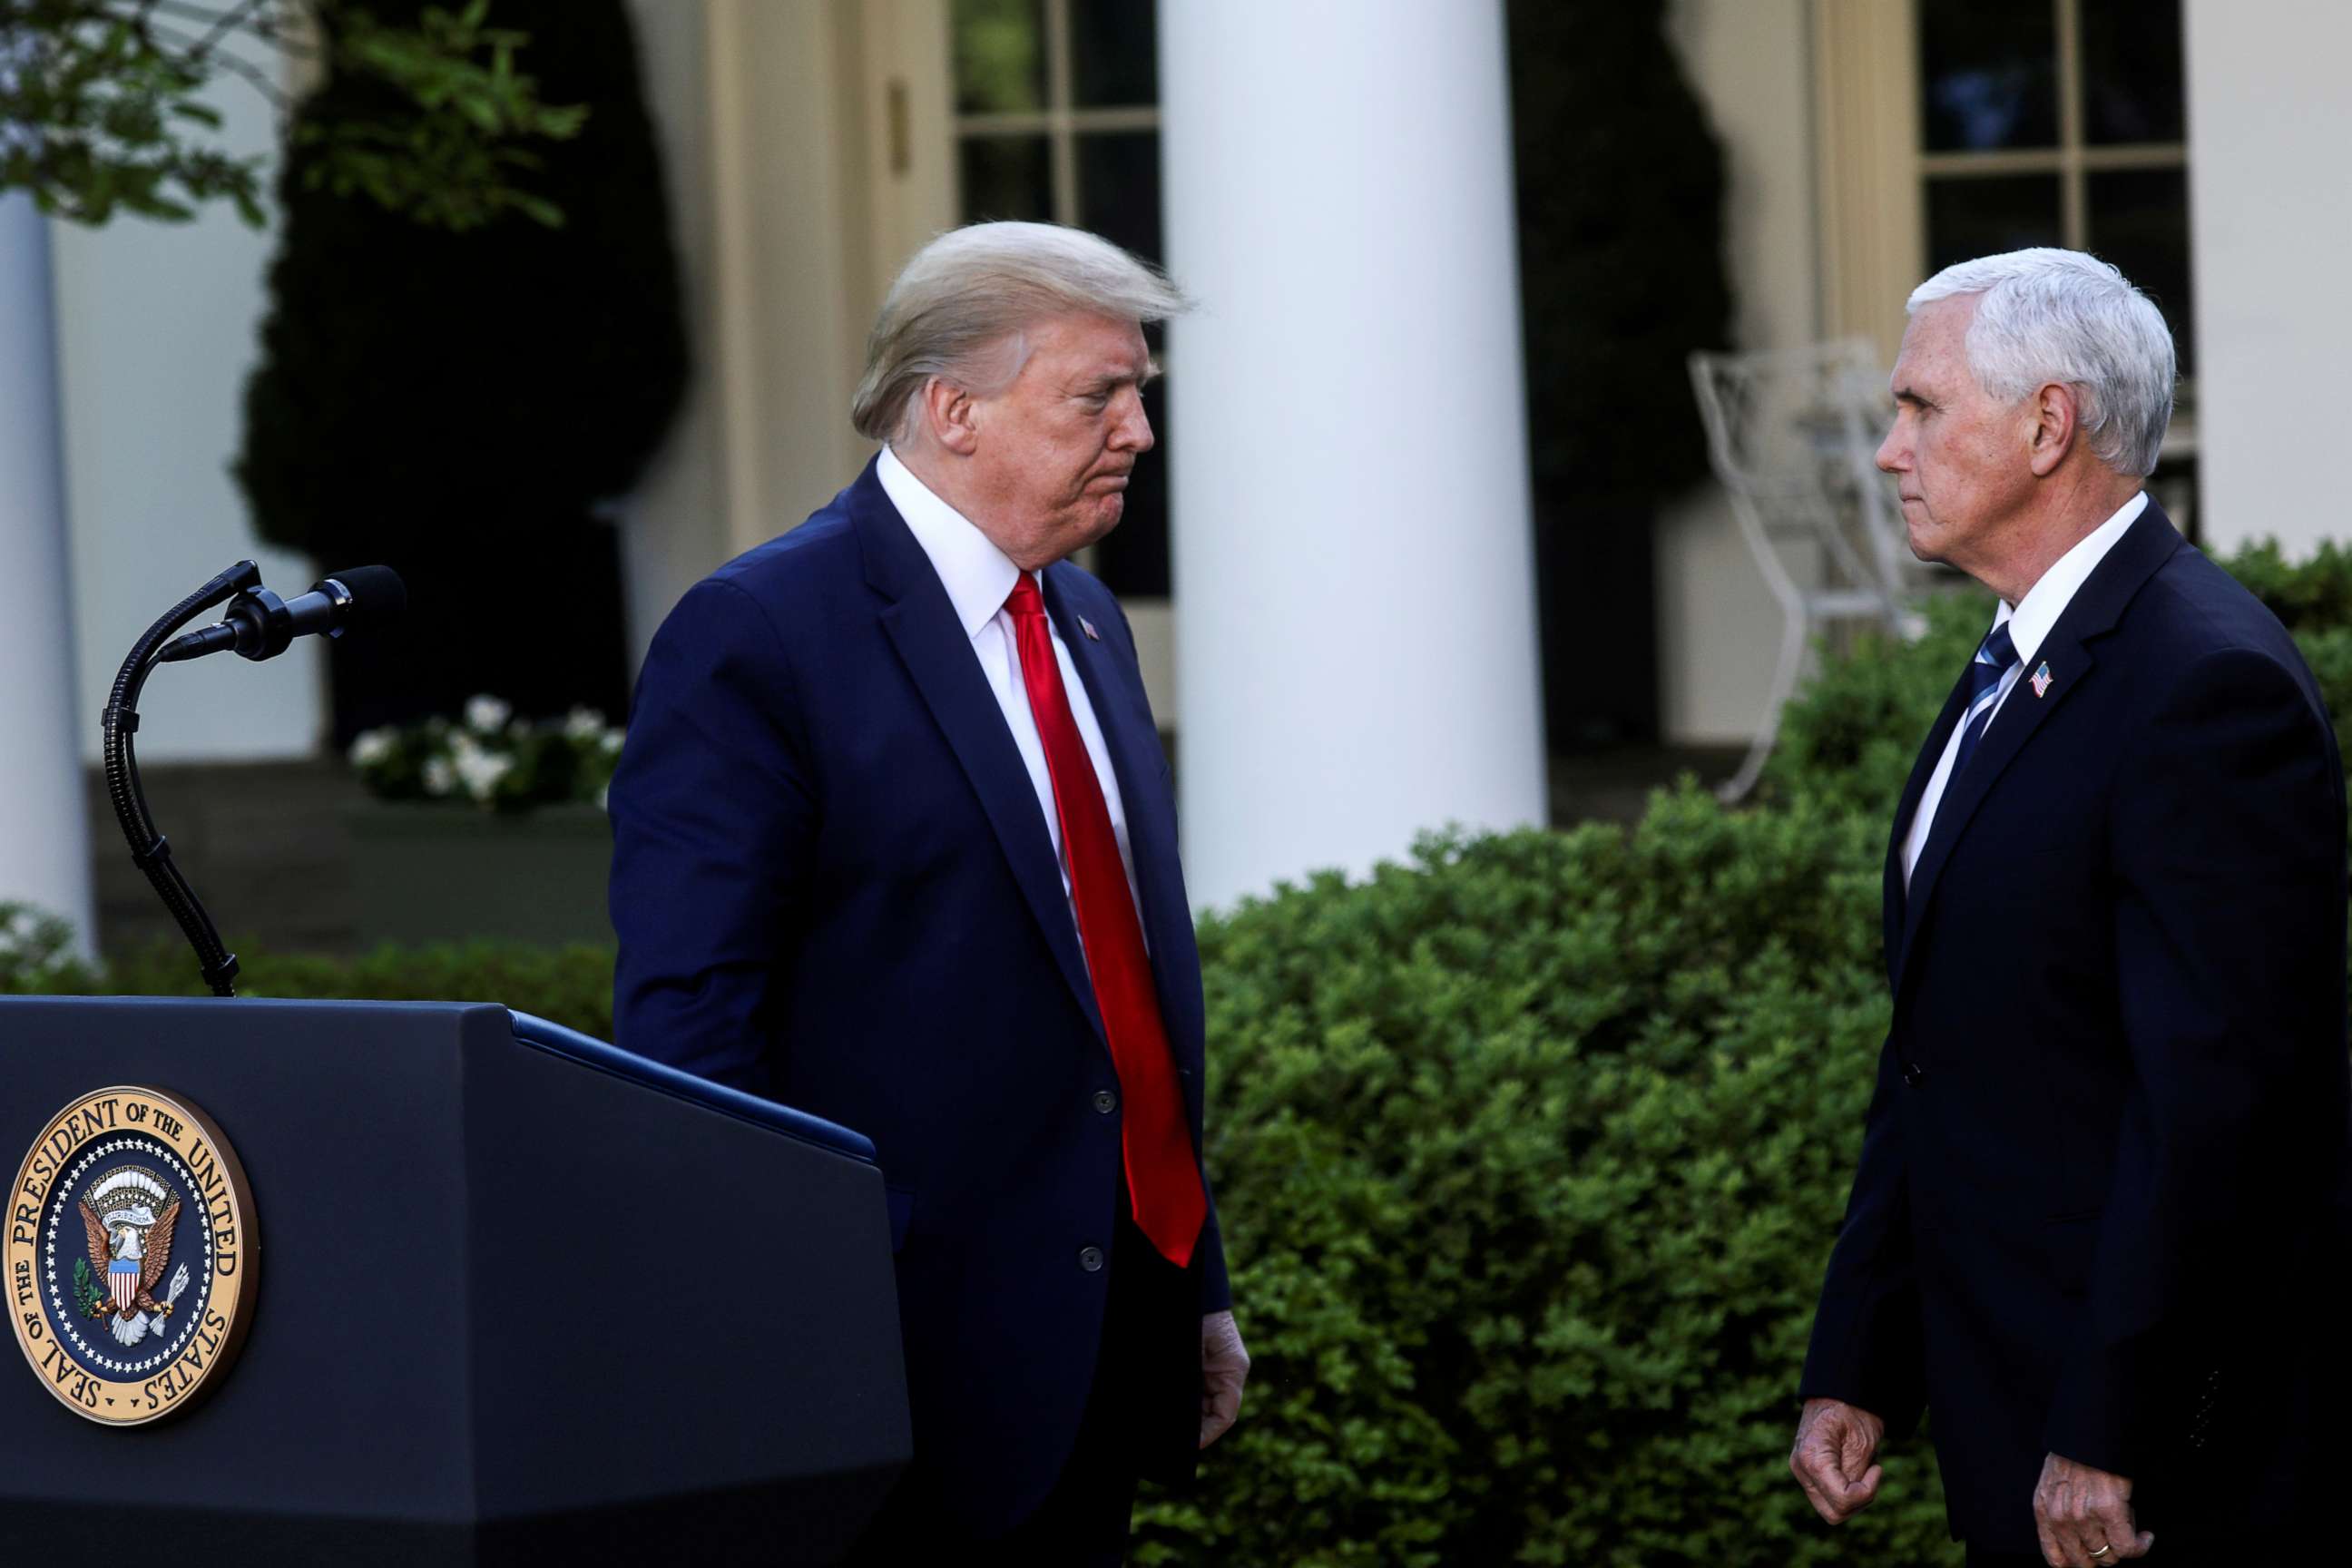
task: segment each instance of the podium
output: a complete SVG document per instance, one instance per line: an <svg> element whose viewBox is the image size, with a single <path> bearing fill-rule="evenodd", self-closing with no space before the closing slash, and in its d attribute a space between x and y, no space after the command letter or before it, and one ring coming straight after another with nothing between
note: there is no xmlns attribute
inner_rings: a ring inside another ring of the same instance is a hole
<svg viewBox="0 0 2352 1568"><path fill-rule="evenodd" d="M0 1532L12 1558L97 1562L124 1550L175 1564L445 1564L838 1561L912 1454L884 1186L870 1144L855 1133L493 1005L0 997L0 1173L14 1173L62 1110L113 1085L152 1089L205 1112L241 1163L250 1191L248 1331L235 1361L212 1369L200 1401L146 1425L111 1426L77 1413L13 1341L0 1351ZM175 1259L209 1235L199 1218L163 1236ZM47 1240L80 1253L70 1218ZM101 1350L106 1306L85 1311Z"/></svg>

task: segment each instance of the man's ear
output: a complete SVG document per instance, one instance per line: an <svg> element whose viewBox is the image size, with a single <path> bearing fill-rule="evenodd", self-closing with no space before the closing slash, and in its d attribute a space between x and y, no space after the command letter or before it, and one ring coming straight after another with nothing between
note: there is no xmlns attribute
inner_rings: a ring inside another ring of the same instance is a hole
<svg viewBox="0 0 2352 1568"><path fill-rule="evenodd" d="M2031 431L2031 466L2036 478L2048 478L2063 461L2079 437L2079 389L2068 384L2052 383L2043 384L2032 395L2028 406L2032 421Z"/></svg>
<svg viewBox="0 0 2352 1568"><path fill-rule="evenodd" d="M976 400L965 389L936 374L926 381L918 395L919 416L929 437L940 446L961 456L969 457L977 448L978 432Z"/></svg>

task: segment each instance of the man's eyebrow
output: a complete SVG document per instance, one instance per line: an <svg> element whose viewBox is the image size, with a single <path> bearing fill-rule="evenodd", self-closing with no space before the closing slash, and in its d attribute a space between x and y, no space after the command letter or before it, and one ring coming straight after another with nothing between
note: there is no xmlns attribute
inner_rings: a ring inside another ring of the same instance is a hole
<svg viewBox="0 0 2352 1568"><path fill-rule="evenodd" d="M1934 403L1907 384L1894 389L1893 399L1899 404L1908 404L1925 407L1934 407Z"/></svg>
<svg viewBox="0 0 2352 1568"><path fill-rule="evenodd" d="M1080 379L1072 385L1073 392L1082 395L1104 393L1122 385L1131 384L1140 387L1158 378L1163 370L1156 358L1147 362L1143 369L1139 373L1131 369L1106 370Z"/></svg>

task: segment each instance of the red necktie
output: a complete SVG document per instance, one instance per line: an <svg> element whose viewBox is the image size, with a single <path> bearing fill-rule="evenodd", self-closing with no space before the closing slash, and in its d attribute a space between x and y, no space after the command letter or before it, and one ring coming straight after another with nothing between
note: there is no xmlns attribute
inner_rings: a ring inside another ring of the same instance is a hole
<svg viewBox="0 0 2352 1568"><path fill-rule="evenodd" d="M1029 703L1046 756L1080 936L1125 1108L1122 1128L1124 1162L1134 1221L1158 1251L1181 1268L1187 1264L1205 1217L1206 1205L1171 1049L1165 1036L1145 942L1101 786L1075 718L1059 670L1045 609L1033 577L1024 572L1007 601Z"/></svg>

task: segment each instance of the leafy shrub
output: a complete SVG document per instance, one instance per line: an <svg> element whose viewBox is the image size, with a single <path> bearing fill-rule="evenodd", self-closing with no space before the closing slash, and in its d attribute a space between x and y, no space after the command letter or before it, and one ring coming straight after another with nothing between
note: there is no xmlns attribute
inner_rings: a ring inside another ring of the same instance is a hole
<svg viewBox="0 0 2352 1568"><path fill-rule="evenodd" d="M71 951L72 929L64 920L21 902L0 900L0 994L18 990L37 990L79 972Z"/></svg>
<svg viewBox="0 0 2352 1568"><path fill-rule="evenodd" d="M1865 636L1845 658L1829 659L1783 710L1780 735L1762 780L1762 794L1767 803L1806 795L1825 807L1879 816L1882 829L1899 799L1918 750L1947 697L1990 623L1991 601L1979 592L1939 595L1924 603L1928 631L1914 644L1881 636Z"/></svg>
<svg viewBox="0 0 2352 1568"><path fill-rule="evenodd" d="M1832 1539L1785 1472L1796 1378L1822 1265L1840 1217L1887 1011L1872 921L1881 826L1801 800L1782 811L1733 816L1688 785L1656 798L1642 826L1424 841L1413 868L1386 867L1357 887L1328 876L1202 924L1215 1109L1209 1152L1255 1366L1244 1420L1213 1454L1197 1499L1159 1499L1141 1515L1138 1563L1339 1565L1790 1563L1950 1561L1932 1464L1915 1447L1899 1454L1882 1503Z"/></svg>
<svg viewBox="0 0 2352 1568"><path fill-rule="evenodd" d="M230 943L240 955L239 995L285 998L488 1001L501 1003L608 1040L611 1037L612 949L592 945L541 947L525 943L486 942L412 948L385 947L358 958L275 952ZM0 994L207 995L190 951L177 942L144 947L111 960L101 970L67 963L37 973L13 973L0 961Z"/></svg>

